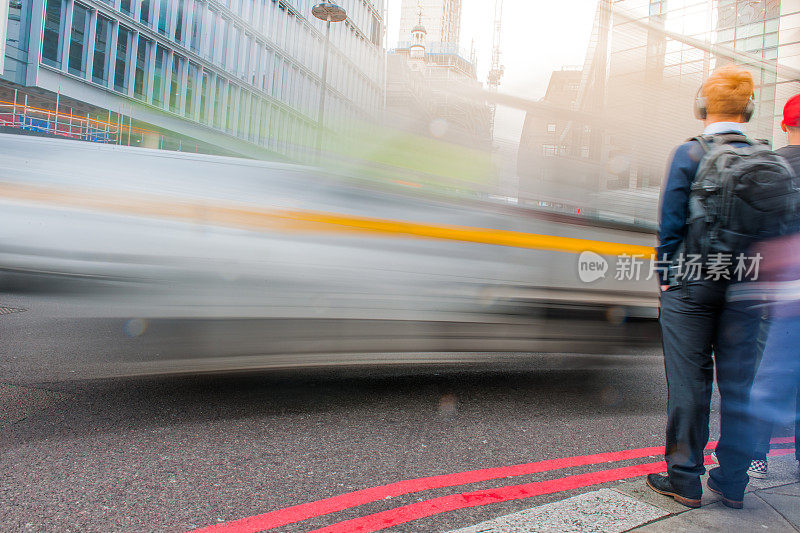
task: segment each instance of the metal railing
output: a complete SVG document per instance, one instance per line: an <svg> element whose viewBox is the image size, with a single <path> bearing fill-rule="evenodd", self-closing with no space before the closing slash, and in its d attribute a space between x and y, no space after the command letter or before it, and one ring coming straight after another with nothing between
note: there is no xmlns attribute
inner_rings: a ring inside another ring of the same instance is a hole
<svg viewBox="0 0 800 533"><path fill-rule="evenodd" d="M132 118L121 114L117 114L117 122L91 117L89 113L83 116L72 113L39 108L27 105L27 97L24 103L4 101L0 100L0 126L10 127L67 137L80 140L108 144L140 144L148 137L159 138L159 145L161 135L157 132L132 126Z"/></svg>

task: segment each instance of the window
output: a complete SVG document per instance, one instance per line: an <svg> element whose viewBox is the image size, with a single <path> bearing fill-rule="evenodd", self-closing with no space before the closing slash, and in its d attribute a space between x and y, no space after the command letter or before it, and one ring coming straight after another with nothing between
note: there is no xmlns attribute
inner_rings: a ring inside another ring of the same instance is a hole
<svg viewBox="0 0 800 533"><path fill-rule="evenodd" d="M370 41L376 46L380 46L383 34L383 30L382 26L377 17L373 14L371 23L371 32Z"/></svg>
<svg viewBox="0 0 800 533"><path fill-rule="evenodd" d="M548 157L557 155L557 146L555 145L545 144L543 145L542 146L542 152L543 156L547 156Z"/></svg>
<svg viewBox="0 0 800 533"><path fill-rule="evenodd" d="M230 46L231 53L227 63L228 69L231 73L236 74L239 72L240 64L239 60L240 50L241 30L237 27L233 25L230 32L231 36L231 48Z"/></svg>
<svg viewBox="0 0 800 533"><path fill-rule="evenodd" d="M174 40L177 42L182 42L183 40L184 1L185 0L177 0L178 2L175 27Z"/></svg>
<svg viewBox="0 0 800 533"><path fill-rule="evenodd" d="M227 19L220 17L219 20L219 28L217 40L219 46L215 46L216 51L215 54L217 59L216 63L225 68L227 58L228 42L228 36L229 24Z"/></svg>
<svg viewBox="0 0 800 533"><path fill-rule="evenodd" d="M160 45L156 45L155 67L153 79L153 89L152 96L153 104L159 106L163 106L164 100L164 80L163 80L165 64L167 59L167 50Z"/></svg>
<svg viewBox="0 0 800 533"><path fill-rule="evenodd" d="M89 12L87 8L75 2L74 6L69 53L68 72L75 75L84 76L86 67L86 42L88 31L88 26L90 22Z"/></svg>
<svg viewBox="0 0 800 533"><path fill-rule="evenodd" d="M263 53L263 44L256 41L254 46L252 60L251 58L250 78L250 82L253 86L258 87L261 81L260 73L262 69L263 63L262 59Z"/></svg>
<svg viewBox="0 0 800 533"><path fill-rule="evenodd" d="M131 0L121 0L120 5L120 10L125 13L131 16L132 12L131 6L132 6Z"/></svg>
<svg viewBox="0 0 800 533"><path fill-rule="evenodd" d="M215 39L216 28L218 27L218 14L214 11L209 9L207 13L207 25L208 29L207 34L206 50L205 57L211 61L214 61Z"/></svg>
<svg viewBox="0 0 800 533"><path fill-rule="evenodd" d="M63 35L62 16L62 0L47 0L45 11L45 19L43 40L42 59L43 63L57 68L61 68L61 36Z"/></svg>
<svg viewBox="0 0 800 533"><path fill-rule="evenodd" d="M119 26L118 31L114 81L113 88L120 92L126 93L128 89L129 79L128 81L129 74L130 56L131 52L130 47L132 35L131 31L123 26Z"/></svg>
<svg viewBox="0 0 800 533"><path fill-rule="evenodd" d="M234 124L236 117L235 111L236 111L239 93L239 88L231 84L228 93L226 125L225 129L229 132L234 132Z"/></svg>
<svg viewBox="0 0 800 533"><path fill-rule="evenodd" d="M262 72L262 84L261 88L267 92L271 92L271 88L268 88L271 77L272 54L268 49L264 55L263 65Z"/></svg>
<svg viewBox="0 0 800 533"><path fill-rule="evenodd" d="M151 5L150 0L141 0L140 22L146 25L151 25Z"/></svg>
<svg viewBox="0 0 800 533"><path fill-rule="evenodd" d="M178 113L180 112L180 100L182 93L183 86L184 64L185 59L177 54L173 54L170 85L170 89L169 110Z"/></svg>
<svg viewBox="0 0 800 533"><path fill-rule="evenodd" d="M6 36L8 49L7 52L13 53L11 49L15 49L26 52L28 51L29 32L27 29L30 24L30 7L31 2L26 0L9 0L8 24ZM9 68L7 74L13 75L13 70L9 62L6 67Z"/></svg>
<svg viewBox="0 0 800 533"><path fill-rule="evenodd" d="M208 73L204 72L202 74L201 90L199 108L199 120L204 123L206 122L207 118L207 106L206 102L208 97L208 91L209 77Z"/></svg>
<svg viewBox="0 0 800 533"><path fill-rule="evenodd" d="M261 116L259 112L261 103L261 99L254 94L250 94L250 98L249 117L250 121L247 138L254 142L258 142L258 140Z"/></svg>
<svg viewBox="0 0 800 533"><path fill-rule="evenodd" d="M191 30L190 47L194 52L199 52L200 48L201 27L203 12L203 5L199 0L195 0L193 7L192 25Z"/></svg>
<svg viewBox="0 0 800 533"><path fill-rule="evenodd" d="M734 38L734 28L719 30L717 33L717 41L721 43L726 42L732 41Z"/></svg>
<svg viewBox="0 0 800 533"><path fill-rule="evenodd" d="M738 41L734 44L737 49L741 48L747 51L755 51L760 49L764 47L764 39L762 35L748 38L743 41L744 42ZM741 46L737 46L741 44Z"/></svg>
<svg viewBox="0 0 800 533"><path fill-rule="evenodd" d="M268 131L269 122L269 110L267 102L262 100L260 114L261 112L260 123L260 133L259 138L262 145L267 145L269 130Z"/></svg>
<svg viewBox="0 0 800 533"><path fill-rule="evenodd" d="M277 98L284 100L286 92L286 87L288 76L288 72L287 65L285 61L281 61L280 66L280 70L276 74L277 78L275 80L275 93Z"/></svg>
<svg viewBox="0 0 800 533"><path fill-rule="evenodd" d="M244 43L243 58L241 67L240 71L240 75L242 79L249 82L250 78L249 74L250 70L250 57L252 45L252 37L246 34L244 38Z"/></svg>
<svg viewBox="0 0 800 533"><path fill-rule="evenodd" d="M213 125L217 128L221 128L222 120L222 108L223 84L223 80L217 76L215 85L214 104L213 115L214 113Z"/></svg>
<svg viewBox="0 0 800 533"><path fill-rule="evenodd" d="M186 85L186 95L184 112L187 117L194 118L195 106L196 88L195 88L198 72L198 66L190 62L188 68L188 73Z"/></svg>
<svg viewBox="0 0 800 533"><path fill-rule="evenodd" d="M157 28L160 33L167 35L169 27L171 13L170 4L170 0L160 0L159 5L159 9L158 24Z"/></svg>
<svg viewBox="0 0 800 533"><path fill-rule="evenodd" d="M547 126L547 132L550 133L555 133L556 131L556 124L554 123L548 123Z"/></svg>
<svg viewBox="0 0 800 533"><path fill-rule="evenodd" d="M765 23L765 32L773 32L778 31L779 27L779 20L780 19L776 18L775 19L767 20Z"/></svg>
<svg viewBox="0 0 800 533"><path fill-rule="evenodd" d="M247 131L247 103L249 99L247 91L242 90L240 93L239 108L238 133L240 137L246 137Z"/></svg>
<svg viewBox="0 0 800 533"><path fill-rule="evenodd" d="M145 101L148 87L147 88L149 73L149 62L151 45L149 41L139 36L136 58L136 64L134 86L134 97Z"/></svg>
<svg viewBox="0 0 800 533"><path fill-rule="evenodd" d="M94 57L92 71L92 81L103 85L107 85L108 79L108 70L110 57L110 53L112 24L110 20L102 16L98 15L96 19L96 29L94 49Z"/></svg>

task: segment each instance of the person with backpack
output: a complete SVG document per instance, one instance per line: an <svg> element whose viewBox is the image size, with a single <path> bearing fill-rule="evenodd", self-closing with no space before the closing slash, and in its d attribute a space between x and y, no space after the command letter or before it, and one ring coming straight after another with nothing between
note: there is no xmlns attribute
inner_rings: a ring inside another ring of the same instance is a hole
<svg viewBox="0 0 800 533"><path fill-rule="evenodd" d="M749 414L749 397L758 358L757 339L762 316L749 301L730 302L725 295L738 274L752 275L757 269L756 259L748 263L747 248L780 221L770 216L777 208L773 189L783 187L792 179L791 167L764 144L744 135L743 126L754 113L754 83L750 72L732 64L714 71L701 87L695 102L695 116L705 122L704 133L675 148L662 194L657 261L670 267L660 269L660 319L668 393L666 444L667 475L650 474L645 481L651 489L689 507L699 507L703 490L700 477L705 473L704 449L709 439L710 406L715 369L721 402L720 438L715 451L720 466L709 472L708 489L721 495L724 505L741 509L753 450L753 438Z"/></svg>

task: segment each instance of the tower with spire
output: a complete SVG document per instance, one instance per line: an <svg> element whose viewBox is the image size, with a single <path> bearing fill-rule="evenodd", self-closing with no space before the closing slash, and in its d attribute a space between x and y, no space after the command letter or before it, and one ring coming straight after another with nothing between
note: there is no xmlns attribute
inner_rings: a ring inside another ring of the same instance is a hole
<svg viewBox="0 0 800 533"><path fill-rule="evenodd" d="M400 42L405 43L409 40L413 28L420 24L419 15L420 7L424 10L422 22L426 30L426 40L428 51L438 43L448 43L453 46L458 46L460 42L460 33L462 4L463 0L401 0L400 15L399 38Z"/></svg>
<svg viewBox="0 0 800 533"><path fill-rule="evenodd" d="M424 60L426 51L426 40L427 32L422 22L423 14L423 9L420 1L418 4L418 24L412 28L411 35L411 42L409 48L409 55L412 60Z"/></svg>

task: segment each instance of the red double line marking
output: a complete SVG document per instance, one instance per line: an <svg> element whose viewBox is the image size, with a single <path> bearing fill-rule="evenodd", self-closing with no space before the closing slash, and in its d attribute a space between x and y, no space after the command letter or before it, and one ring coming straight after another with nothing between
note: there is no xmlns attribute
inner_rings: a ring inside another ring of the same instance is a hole
<svg viewBox="0 0 800 533"><path fill-rule="evenodd" d="M364 533L377 531L418 519L455 510L526 498L600 484L612 481L636 477L666 470L666 463L661 461L614 469L570 476L558 479L504 487L480 491L450 495L425 501L334 524L330 526L315 530L310 533Z"/></svg>
<svg viewBox="0 0 800 533"><path fill-rule="evenodd" d="M503 478L546 472L553 470L640 458L665 453L662 446L571 457L503 467L476 470L444 475L413 479L361 490L229 522L211 525L194 531L193 533L254 533L313 518L389 498L423 491ZM564 477L557 479L440 497L342 522L314 531L314 533L348 533L376 531L421 518L458 509L526 498L636 477L666 470L666 463L656 462ZM772 439L774 445L794 442L793 438ZM791 454L793 450L776 450L769 455ZM710 442L705 449L712 449L717 442ZM710 455L705 464L713 464Z"/></svg>
<svg viewBox="0 0 800 533"><path fill-rule="evenodd" d="M476 470L444 475L413 479L361 490L317 501L311 502L225 523L212 525L195 531L195 533L234 533L257 532L316 517L388 498L427 490L457 486L495 479L532 474L573 467L634 459L654 455L662 455L665 449L661 446L549 460L519 465Z"/></svg>
<svg viewBox="0 0 800 533"><path fill-rule="evenodd" d="M432 499L342 522L314 530L308 533L368 533L378 531L411 521L455 510L555 493L665 471L667 467L665 461L661 461L571 476L558 479L446 496ZM775 456L794 453L794 449L778 449L768 455ZM710 456L706 456L705 464L716 464Z"/></svg>

